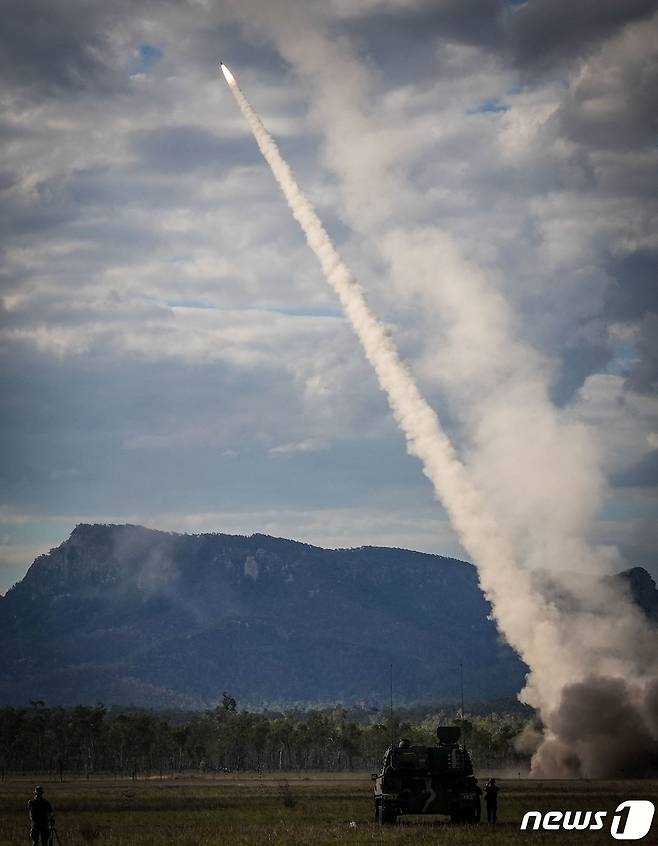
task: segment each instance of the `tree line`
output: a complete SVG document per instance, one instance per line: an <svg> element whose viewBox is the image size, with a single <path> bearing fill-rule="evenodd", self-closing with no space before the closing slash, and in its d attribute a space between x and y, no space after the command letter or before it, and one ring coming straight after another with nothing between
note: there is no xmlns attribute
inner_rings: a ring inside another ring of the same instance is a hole
<svg viewBox="0 0 658 846"><path fill-rule="evenodd" d="M131 778L194 771L204 773L244 771L376 769L392 739L407 738L414 744L434 745L436 724L463 724L466 742L477 767L521 767L524 762L512 743L529 719L526 715L510 713L467 715L443 712L411 716L353 711L338 707L303 711L258 713L239 709L236 700L226 693L216 708L202 712L165 713L145 710L108 708L102 704L71 707L50 707L40 700L24 708L0 707L0 778L22 773L42 773L54 777L108 773Z"/></svg>

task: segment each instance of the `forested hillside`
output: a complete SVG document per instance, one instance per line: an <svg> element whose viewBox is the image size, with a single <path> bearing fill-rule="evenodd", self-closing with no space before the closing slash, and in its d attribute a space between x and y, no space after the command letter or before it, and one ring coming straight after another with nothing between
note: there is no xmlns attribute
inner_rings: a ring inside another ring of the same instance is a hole
<svg viewBox="0 0 658 846"><path fill-rule="evenodd" d="M62 545L35 560L23 580L0 599L0 703L22 706L40 700L52 705L119 704L149 707L213 708L227 689L246 706L282 708L295 704L363 704L379 708L388 701L391 663L397 703L442 703L459 701L461 664L467 702L514 698L523 685L526 669L515 653L499 637L473 567L462 561L399 549L368 547L336 551L269 536L181 535L126 525L79 525ZM658 608L657 588L645 570L636 567L625 576L635 599L652 616Z"/></svg>
<svg viewBox="0 0 658 846"><path fill-rule="evenodd" d="M398 549L365 547L351 550L329 550L269 536L177 535L131 526L80 525L62 545L36 560L22 581L0 600L0 702L19 705L39 699L51 704L118 703L157 707L203 707L215 705L223 690L230 690L246 705L305 703L382 703L388 700L389 666L393 662L397 700L401 702L456 702L459 690L459 664L463 662L467 695L474 702L515 695L522 685L525 667L497 634L472 566L457 560Z"/></svg>

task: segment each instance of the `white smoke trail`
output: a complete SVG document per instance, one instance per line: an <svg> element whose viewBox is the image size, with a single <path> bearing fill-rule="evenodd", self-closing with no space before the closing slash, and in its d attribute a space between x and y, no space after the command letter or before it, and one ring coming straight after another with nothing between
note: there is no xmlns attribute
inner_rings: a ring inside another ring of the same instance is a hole
<svg viewBox="0 0 658 846"><path fill-rule="evenodd" d="M388 333L371 312L362 291L341 258L308 199L302 193L276 145L226 67L222 71L251 130L312 250L319 260L326 279L337 294L388 399L396 421L406 437L408 452L419 458L463 545L477 566L482 588L490 601L499 629L532 670L526 694L527 700L538 707L549 730L544 736L544 772L575 773L569 755L551 733L550 716L558 710L567 691L575 701L583 701L577 686L592 674L627 680L621 685L631 714L644 707L644 699L649 696L655 666L654 637L635 610L610 587L573 583L567 591L566 614L548 586L538 590L529 571L516 556L514 544L500 529L440 425L437 415L424 400ZM579 766L590 775L603 773L605 768L591 752L599 748L593 741L579 750ZM561 580L556 586L563 600L567 582ZM633 666L629 666L628 644L633 644ZM562 726L561 737L569 737L569 728ZM583 722L576 707L574 723Z"/></svg>
<svg viewBox="0 0 658 846"><path fill-rule="evenodd" d="M514 610L518 602L534 608L535 635L545 643L556 639L556 629L553 611L532 589L528 575L515 563L511 548L496 526L439 423L438 417L422 396L386 330L369 309L360 286L354 279L337 251L314 209L297 184L290 168L281 155L276 144L247 100L229 70L221 66L241 111L248 123L259 147L321 266L326 279L337 294L383 390L386 394L396 420L406 438L408 452L421 460L424 472L432 482L437 497L443 504L464 546L477 563L483 587L494 603L496 616L511 644L522 653L527 651L529 632L520 630L516 622L523 620ZM498 589L506 573L514 587L512 592Z"/></svg>

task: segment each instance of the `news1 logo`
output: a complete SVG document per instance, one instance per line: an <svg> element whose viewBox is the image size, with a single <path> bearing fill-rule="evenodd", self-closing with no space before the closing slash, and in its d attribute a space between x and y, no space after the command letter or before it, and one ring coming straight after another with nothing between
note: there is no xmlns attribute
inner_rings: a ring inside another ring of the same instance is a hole
<svg viewBox="0 0 658 846"><path fill-rule="evenodd" d="M521 831L530 828L534 830L542 829L548 831L577 831L584 830L595 831L604 829L608 811L548 811L544 813L537 811L529 811L524 816L520 827ZM639 840L646 836L650 830L655 810L653 803L647 800L628 800L621 803L616 809L610 821L610 833L613 838L619 840Z"/></svg>

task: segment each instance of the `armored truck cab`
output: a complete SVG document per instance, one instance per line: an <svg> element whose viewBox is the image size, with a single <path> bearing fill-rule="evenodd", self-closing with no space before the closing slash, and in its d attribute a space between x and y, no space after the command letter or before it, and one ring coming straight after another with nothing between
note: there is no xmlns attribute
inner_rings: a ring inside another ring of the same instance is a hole
<svg viewBox="0 0 658 846"><path fill-rule="evenodd" d="M460 728L455 726L437 727L438 746L430 747L411 745L403 741L397 746L386 750L380 773L372 776L375 782L374 792L375 818L382 824L393 824L401 815L418 814L448 815L453 822L478 822L480 818L480 799L481 791L473 774L471 758L465 747L459 744Z"/></svg>

